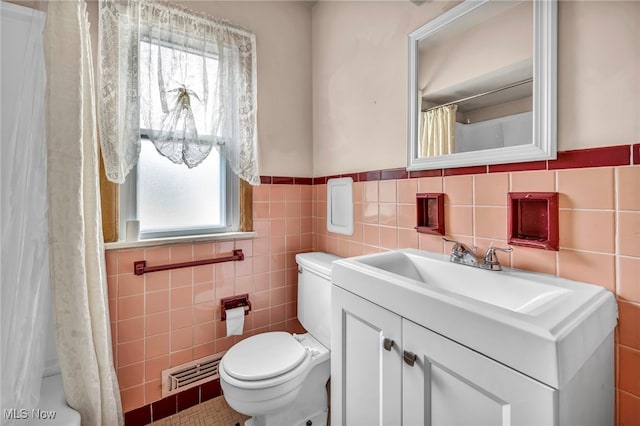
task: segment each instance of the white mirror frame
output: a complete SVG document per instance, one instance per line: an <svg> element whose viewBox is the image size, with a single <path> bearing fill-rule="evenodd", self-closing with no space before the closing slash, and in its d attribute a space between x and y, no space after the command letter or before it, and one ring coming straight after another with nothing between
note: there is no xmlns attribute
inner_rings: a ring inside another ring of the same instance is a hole
<svg viewBox="0 0 640 426"><path fill-rule="evenodd" d="M493 0L465 0L464 2L425 24L409 34L409 79L408 136L407 151L408 157L407 170L411 171L480 165L512 163L541 160L555 159L557 148L557 29L557 0L535 0L533 6L534 45L533 50L533 139L531 144L458 153L433 157L418 157L419 136L418 125L419 121L418 92L418 43L458 19Z"/></svg>

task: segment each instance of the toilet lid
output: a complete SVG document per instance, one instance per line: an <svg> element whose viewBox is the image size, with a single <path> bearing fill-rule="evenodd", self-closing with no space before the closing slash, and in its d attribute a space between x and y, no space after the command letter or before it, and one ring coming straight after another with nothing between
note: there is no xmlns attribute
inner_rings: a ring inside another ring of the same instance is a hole
<svg viewBox="0 0 640 426"><path fill-rule="evenodd" d="M304 347L287 332L269 332L252 336L238 343L228 350L224 357L224 370L231 376L240 380L263 380L281 375L291 370L301 363L308 354Z"/></svg>

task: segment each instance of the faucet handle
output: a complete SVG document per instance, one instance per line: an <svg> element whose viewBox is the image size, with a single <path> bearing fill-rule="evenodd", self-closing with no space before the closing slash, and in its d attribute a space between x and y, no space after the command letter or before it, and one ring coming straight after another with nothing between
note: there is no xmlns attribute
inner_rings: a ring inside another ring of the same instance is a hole
<svg viewBox="0 0 640 426"><path fill-rule="evenodd" d="M503 248L490 246L487 250L484 257L484 262L488 264L499 264L499 262L497 258L496 251L500 251L504 252L509 253L513 251L513 247Z"/></svg>
<svg viewBox="0 0 640 426"><path fill-rule="evenodd" d="M442 238L443 241L453 243L452 252L470 252L475 254L477 250L477 246L472 246L471 250L463 243L443 237Z"/></svg>

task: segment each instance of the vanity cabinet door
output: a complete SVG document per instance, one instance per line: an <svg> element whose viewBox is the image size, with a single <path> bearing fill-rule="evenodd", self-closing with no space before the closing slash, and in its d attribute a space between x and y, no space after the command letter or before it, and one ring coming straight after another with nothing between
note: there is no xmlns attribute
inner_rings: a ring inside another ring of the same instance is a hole
<svg viewBox="0 0 640 426"><path fill-rule="evenodd" d="M401 378L402 374L401 353L401 335L402 319L398 315L338 287L332 286L332 305L331 422L333 426L344 425L352 426L399 425L401 421Z"/></svg>
<svg viewBox="0 0 640 426"><path fill-rule="evenodd" d="M412 322L403 320L404 350L416 356L412 367L405 361L402 368L403 384L403 425L554 425L558 423L556 414L557 398L555 390L522 374Z"/></svg>

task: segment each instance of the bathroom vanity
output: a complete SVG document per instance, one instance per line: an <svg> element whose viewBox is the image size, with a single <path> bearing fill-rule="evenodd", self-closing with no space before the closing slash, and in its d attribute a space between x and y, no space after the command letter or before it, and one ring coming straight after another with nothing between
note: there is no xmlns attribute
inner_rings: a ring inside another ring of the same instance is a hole
<svg viewBox="0 0 640 426"><path fill-rule="evenodd" d="M337 260L332 269L332 364L331 421L333 425L601 425L612 424L614 419L613 332L616 324L617 310L613 294L603 288L546 275L515 270L489 271L449 262L448 257L409 249Z"/></svg>

